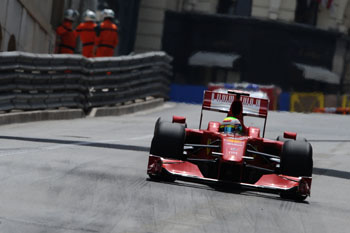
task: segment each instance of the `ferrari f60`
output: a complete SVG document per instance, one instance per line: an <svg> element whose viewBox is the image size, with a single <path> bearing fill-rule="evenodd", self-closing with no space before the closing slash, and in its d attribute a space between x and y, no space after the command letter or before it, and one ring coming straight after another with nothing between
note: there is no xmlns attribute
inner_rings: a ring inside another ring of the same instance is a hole
<svg viewBox="0 0 350 233"><path fill-rule="evenodd" d="M173 181L177 179L214 185L226 185L239 186L243 188L270 192L279 194L284 198L291 198L297 200L303 200L310 195L313 165L311 144L306 139L297 137L297 133L289 132L284 132L283 136L278 136L276 140L264 138L268 111L268 100L250 97L249 93L238 91L231 91L224 93L205 91L200 120L198 129L187 128L186 117L173 116L172 122L163 121L159 118L156 123L150 151L147 173L151 179ZM205 110L214 111L226 113L228 117L234 117L241 122L242 127L239 133L231 133L220 130L224 127L221 122L210 121L206 129L201 129L203 112ZM244 116L258 117L264 119L264 125L262 131L256 127L248 127L244 125Z"/></svg>

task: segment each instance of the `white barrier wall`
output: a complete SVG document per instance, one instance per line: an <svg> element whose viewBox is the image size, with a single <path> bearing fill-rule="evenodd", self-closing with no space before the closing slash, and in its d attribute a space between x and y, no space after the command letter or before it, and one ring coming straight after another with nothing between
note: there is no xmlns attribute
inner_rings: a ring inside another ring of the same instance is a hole
<svg viewBox="0 0 350 233"><path fill-rule="evenodd" d="M255 17L271 19L276 20L282 20L290 22L293 22L295 17L296 1L297 0L253 0L252 5L252 16Z"/></svg>
<svg viewBox="0 0 350 233"><path fill-rule="evenodd" d="M350 26L348 21L349 13L350 8L348 0L333 0L332 4L328 7L326 6L328 5L322 2L318 13L317 23L317 27L327 30L330 29L334 30L338 30L346 34L349 27Z"/></svg>
<svg viewBox="0 0 350 233"><path fill-rule="evenodd" d="M55 29L62 21L64 9L71 8L78 10L82 12L86 9L96 9L97 5L97 0L0 0L0 27L1 31L0 36L0 51L9 51L9 46L10 38L15 41L14 48L18 51L37 53L54 53L56 36L55 33Z"/></svg>
<svg viewBox="0 0 350 233"><path fill-rule="evenodd" d="M136 52L156 51L161 49L161 44L163 29L165 10L186 11L192 11L209 13L214 14L216 13L216 8L219 0L143 0L140 4L137 33L135 47Z"/></svg>
<svg viewBox="0 0 350 233"><path fill-rule="evenodd" d="M50 25L52 4L53 0L40 1L38 0L0 0L0 21L2 32L2 39L0 47L0 51L8 51L10 38L14 38L15 42L15 50L40 53L48 53L53 51L55 40L54 31Z"/></svg>

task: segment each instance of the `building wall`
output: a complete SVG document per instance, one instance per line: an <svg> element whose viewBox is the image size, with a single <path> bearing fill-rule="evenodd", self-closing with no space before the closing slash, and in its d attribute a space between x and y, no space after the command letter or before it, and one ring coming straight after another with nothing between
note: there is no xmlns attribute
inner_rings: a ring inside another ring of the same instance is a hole
<svg viewBox="0 0 350 233"><path fill-rule="evenodd" d="M219 0L143 0L141 2L138 22L138 26L135 47L135 52L140 52L154 50L159 50L161 47L161 41L163 28L164 14L166 10L185 11L194 11L215 14ZM291 22L294 21L296 5L296 0L253 0L252 12L252 16L256 17L282 20Z"/></svg>
<svg viewBox="0 0 350 233"><path fill-rule="evenodd" d="M197 0L193 10L201 12L209 13L213 14L216 13L217 3L218 5L218 0Z"/></svg>
<svg viewBox="0 0 350 233"><path fill-rule="evenodd" d="M55 39L54 31L50 25L52 4L53 0L42 1L38 0L2 0L0 3L0 21L2 32L2 39L0 47L0 51L8 51L8 47L11 36L15 39L16 50L29 52L44 53L52 52L54 47Z"/></svg>
<svg viewBox="0 0 350 233"><path fill-rule="evenodd" d="M159 50L161 47L161 41L163 26L164 12L168 9L178 11L195 11L215 14L219 0L143 0L141 3L138 22L138 26L135 50L138 52L153 50ZM341 32L348 33L350 26L350 0L333 0L332 6L328 9L324 3L328 1L321 1L318 13L316 27L327 30L336 30ZM295 13L297 5L297 0L252 0L252 17L275 20L279 20L291 23L295 22Z"/></svg>
<svg viewBox="0 0 350 233"><path fill-rule="evenodd" d="M215 14L218 6L219 0L142 0L139 13L138 25L136 38L135 51L140 52L158 50L162 48L162 41L164 14L166 10L183 11L194 11L203 12L211 14ZM326 5L327 0L321 0L320 6L316 10L316 27L322 29L342 32L349 36L350 28L350 0L333 0L332 4L328 9ZM296 12L298 5L298 0L252 0L251 16L264 19L282 21L293 24L296 20ZM347 51L346 44L341 38L337 43L331 70L339 76L344 78L344 84L350 86L350 70L349 59L345 61L346 53L349 58L350 51ZM345 67L346 73L343 72Z"/></svg>
<svg viewBox="0 0 350 233"><path fill-rule="evenodd" d="M347 32L350 26L350 11L349 0L334 0L328 9L326 0L322 0L319 7L317 18L317 22L316 27L327 30L336 30L342 32ZM295 20L295 12L297 4L297 0L253 0L252 9L252 16L255 17L292 22Z"/></svg>
<svg viewBox="0 0 350 233"><path fill-rule="evenodd" d="M186 11L195 11L216 14L216 8L219 0L142 0L140 6L138 21L138 25L136 37L135 48L135 52L140 52L156 50L161 50L161 44L163 29L165 10Z"/></svg>
<svg viewBox="0 0 350 233"><path fill-rule="evenodd" d="M167 7L167 0L156 1L158 0L143 0L140 5L140 9L138 19L138 23L136 36L135 49L137 52L141 52L153 50L160 50L160 46L161 42L162 32L164 17L164 13Z"/></svg>
<svg viewBox="0 0 350 233"><path fill-rule="evenodd" d="M84 9L96 9L97 4L97 0L15 0L0 0L0 51L8 51L9 42L11 37L15 39L15 48L17 51L21 51L37 53L53 53L54 51L56 39L55 29L62 21L64 9L69 8L80 10L82 14Z"/></svg>
<svg viewBox="0 0 350 233"><path fill-rule="evenodd" d="M254 17L270 19L277 20L281 20L291 22L293 22L295 17L296 1L297 0L253 0L252 7L252 16Z"/></svg>
<svg viewBox="0 0 350 233"><path fill-rule="evenodd" d="M329 29L333 30L337 30L341 32L347 32L349 27L350 26L347 18L350 16L349 13L349 0L333 0L333 2L330 8L326 8L328 7L326 5L321 3L318 15L317 26L317 27L328 30Z"/></svg>
<svg viewBox="0 0 350 233"><path fill-rule="evenodd" d="M344 16L344 20L345 30L347 30L347 32L346 32L349 36L350 20L350 1L348 0L347 6L345 8Z"/></svg>

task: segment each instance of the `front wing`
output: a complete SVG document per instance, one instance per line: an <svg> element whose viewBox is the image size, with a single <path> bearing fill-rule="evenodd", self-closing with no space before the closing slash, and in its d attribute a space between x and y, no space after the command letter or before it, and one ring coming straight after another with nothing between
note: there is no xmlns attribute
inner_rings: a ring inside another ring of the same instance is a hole
<svg viewBox="0 0 350 233"><path fill-rule="evenodd" d="M286 192L291 191L303 196L310 196L312 177L294 177L277 174L270 174L262 175L260 179L254 184L237 182L231 182L223 181L216 179L208 178L204 177L197 165L187 161L169 159L165 159L161 157L150 155L149 158L147 173L152 176L159 176L162 174L166 173L171 175L178 179L188 181L207 184L230 183L234 185L238 185L244 188L264 191L276 193Z"/></svg>

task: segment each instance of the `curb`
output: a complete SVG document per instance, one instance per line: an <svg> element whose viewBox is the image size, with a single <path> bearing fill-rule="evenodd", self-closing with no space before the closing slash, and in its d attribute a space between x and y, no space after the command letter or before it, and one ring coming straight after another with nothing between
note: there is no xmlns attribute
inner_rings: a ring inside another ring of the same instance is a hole
<svg viewBox="0 0 350 233"><path fill-rule="evenodd" d="M68 120L80 118L91 117L114 116L124 115L157 107L163 105L165 99L161 98L151 99L125 105L114 107L103 107L93 108L87 116L82 109L72 109L50 110L37 111L23 112L19 112L0 114L0 125L12 124L17 123L25 123L38 121L55 120Z"/></svg>
<svg viewBox="0 0 350 233"><path fill-rule="evenodd" d="M70 119L81 118L85 117L83 110L79 109L65 109L63 110L52 110L34 111L26 112L8 113L1 115L0 116L0 125L19 123L24 123L38 121L51 120Z"/></svg>
<svg viewBox="0 0 350 233"><path fill-rule="evenodd" d="M158 99L153 99L140 102L138 102L126 105L123 105L115 107L103 107L93 108L89 114L88 116L92 117L113 116L117 116L126 114L130 114L139 111L141 111L157 107L163 105L165 99L161 98L156 98Z"/></svg>

